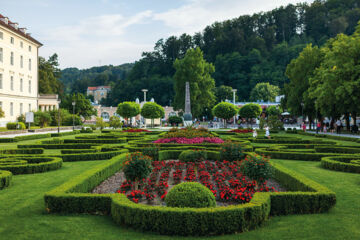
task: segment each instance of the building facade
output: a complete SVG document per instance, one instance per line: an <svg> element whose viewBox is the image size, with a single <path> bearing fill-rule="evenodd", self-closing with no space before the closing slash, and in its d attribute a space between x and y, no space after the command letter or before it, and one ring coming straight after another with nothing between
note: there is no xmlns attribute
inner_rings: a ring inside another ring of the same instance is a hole
<svg viewBox="0 0 360 240"><path fill-rule="evenodd" d="M0 14L0 106L5 113L5 117L0 119L0 126L4 126L8 121L16 121L17 117L22 114L29 111L36 111L38 107L38 49L43 45L28 34L25 28L19 28L18 24L9 20L8 18Z"/></svg>
<svg viewBox="0 0 360 240"><path fill-rule="evenodd" d="M94 96L94 102L97 103L98 103L102 100L100 99L106 98L108 93L109 93L111 89L110 86L99 86L95 87L88 87L87 91L87 95L91 95Z"/></svg>

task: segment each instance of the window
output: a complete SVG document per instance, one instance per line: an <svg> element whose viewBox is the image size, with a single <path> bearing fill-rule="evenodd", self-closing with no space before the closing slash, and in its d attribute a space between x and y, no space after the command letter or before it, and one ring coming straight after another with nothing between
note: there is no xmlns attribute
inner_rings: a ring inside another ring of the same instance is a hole
<svg viewBox="0 0 360 240"><path fill-rule="evenodd" d="M23 56L20 56L20 67L23 68Z"/></svg>
<svg viewBox="0 0 360 240"><path fill-rule="evenodd" d="M3 32L0 32L0 39L3 39Z"/></svg>
<svg viewBox="0 0 360 240"><path fill-rule="evenodd" d="M31 70L31 59L29 59L29 67L28 65L30 72Z"/></svg>
<svg viewBox="0 0 360 240"><path fill-rule="evenodd" d="M29 80L28 92L31 93L31 80Z"/></svg>
<svg viewBox="0 0 360 240"><path fill-rule="evenodd" d="M0 89L4 88L3 87L3 74L0 73Z"/></svg>
<svg viewBox="0 0 360 240"><path fill-rule="evenodd" d="M31 52L31 46L28 47L29 52Z"/></svg>
<svg viewBox="0 0 360 240"><path fill-rule="evenodd" d="M12 37L10 37L10 43L13 44L14 44L14 38Z"/></svg>
<svg viewBox="0 0 360 240"><path fill-rule="evenodd" d="M13 76L9 77L11 78L10 81L10 88L13 92L14 88L14 80Z"/></svg>
<svg viewBox="0 0 360 240"><path fill-rule="evenodd" d="M23 79L21 77L20 82L20 91L23 92Z"/></svg>
<svg viewBox="0 0 360 240"><path fill-rule="evenodd" d="M28 108L28 112L32 111L31 110L31 104L29 102Z"/></svg>
<svg viewBox="0 0 360 240"><path fill-rule="evenodd" d="M23 113L23 103L20 103L20 115L24 114Z"/></svg>
<svg viewBox="0 0 360 240"><path fill-rule="evenodd" d="M11 102L10 105L10 114L12 117L14 113L13 112L13 102Z"/></svg>
<svg viewBox="0 0 360 240"><path fill-rule="evenodd" d="M14 54L15 53L11 52L10 60L10 64L13 65L14 65Z"/></svg>
<svg viewBox="0 0 360 240"><path fill-rule="evenodd" d="M3 48L0 48L0 62L3 62Z"/></svg>
<svg viewBox="0 0 360 240"><path fill-rule="evenodd" d="M23 48L23 42L21 40L20 45L20 47Z"/></svg>

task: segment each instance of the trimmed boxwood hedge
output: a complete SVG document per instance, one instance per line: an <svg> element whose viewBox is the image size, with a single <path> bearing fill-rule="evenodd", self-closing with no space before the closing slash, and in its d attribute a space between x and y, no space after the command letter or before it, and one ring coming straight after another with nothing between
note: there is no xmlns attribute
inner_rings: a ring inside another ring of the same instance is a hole
<svg viewBox="0 0 360 240"><path fill-rule="evenodd" d="M0 143L12 142L16 142L30 140L41 139L46 138L50 138L51 136L51 134L49 133L47 134L36 134L21 136L17 136L13 138L0 138Z"/></svg>
<svg viewBox="0 0 360 240"><path fill-rule="evenodd" d="M83 161L103 160L107 160L110 159L115 156L128 152L128 150L126 149L120 149L122 150L107 152L103 152L87 153L67 154L63 154L58 157L61 157L64 162Z"/></svg>
<svg viewBox="0 0 360 240"><path fill-rule="evenodd" d="M25 145L19 145L16 147L21 148L36 148L53 149L90 149L95 144L29 144Z"/></svg>
<svg viewBox="0 0 360 240"><path fill-rule="evenodd" d="M0 154L43 154L44 150L43 148L27 148L25 149L6 149L0 150Z"/></svg>
<svg viewBox="0 0 360 240"><path fill-rule="evenodd" d="M275 177L278 181L289 189L296 192L266 193L256 193L250 202L251 203L212 208L175 208L137 204L131 202L124 194L93 194L87 193L100 183L120 170L126 160L126 154L122 154L87 171L49 192L44 195L47 212L89 213L102 212L111 213L113 219L116 223L134 228L143 231L149 231L172 235L200 235L223 234L245 231L255 228L260 225L268 218L270 214L275 215L324 212L330 209L336 202L335 194L326 188L304 177L281 166L273 164L275 171ZM175 159L182 151L172 151L160 151L159 156L160 160Z"/></svg>
<svg viewBox="0 0 360 240"><path fill-rule="evenodd" d="M8 171L0 170L0 190L10 186L12 178L12 173Z"/></svg>
<svg viewBox="0 0 360 240"><path fill-rule="evenodd" d="M355 155L351 156L343 156L327 157L323 157L321 160L321 166L324 168L332 170L339 171L355 173L360 173L360 163L355 163L358 161L354 162L353 160L360 160L360 155Z"/></svg>
<svg viewBox="0 0 360 240"><path fill-rule="evenodd" d="M13 175L20 174L30 174L44 172L54 170L61 168L63 161L61 158L53 157L37 157L31 156L33 157L18 156L20 157L8 157L0 159L0 169L10 171Z"/></svg>
<svg viewBox="0 0 360 240"><path fill-rule="evenodd" d="M51 137L59 137L72 135L79 134L80 132L80 130L76 130L72 131L66 132L55 133L51 133Z"/></svg>
<svg viewBox="0 0 360 240"><path fill-rule="evenodd" d="M117 138L115 139L64 139L64 143L66 144L69 143L87 143L104 144L112 144L125 143L127 142L126 138Z"/></svg>
<svg viewBox="0 0 360 240"><path fill-rule="evenodd" d="M97 152L97 149L64 149L66 150L61 150L61 154L69 154L84 153L92 153Z"/></svg>

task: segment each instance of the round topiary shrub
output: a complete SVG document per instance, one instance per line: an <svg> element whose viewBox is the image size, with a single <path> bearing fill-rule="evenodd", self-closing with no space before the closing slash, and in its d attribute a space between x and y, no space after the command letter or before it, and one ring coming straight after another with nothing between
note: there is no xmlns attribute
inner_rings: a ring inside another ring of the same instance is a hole
<svg viewBox="0 0 360 240"><path fill-rule="evenodd" d="M184 207L197 208L216 207L216 202L215 197L211 191L208 188L201 184L196 182L185 182L177 185L172 188L166 196L165 201L167 206L172 207Z"/></svg>
<svg viewBox="0 0 360 240"><path fill-rule="evenodd" d="M179 156L179 160L183 161L184 162L198 162L202 161L206 159L206 152L201 150L185 150L184 152L183 150Z"/></svg>

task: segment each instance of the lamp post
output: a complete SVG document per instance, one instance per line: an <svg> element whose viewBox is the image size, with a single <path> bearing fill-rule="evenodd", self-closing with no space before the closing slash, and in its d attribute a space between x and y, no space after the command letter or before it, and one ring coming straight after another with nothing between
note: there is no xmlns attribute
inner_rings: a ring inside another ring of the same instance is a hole
<svg viewBox="0 0 360 240"><path fill-rule="evenodd" d="M235 95L237 91L237 89L232 89L233 95L233 103L236 108L235 101ZM233 121L235 127L236 115L236 113L233 118Z"/></svg>
<svg viewBox="0 0 360 240"><path fill-rule="evenodd" d="M146 94L148 91L148 89L143 89L141 90L144 94L144 105L146 102ZM144 124L144 125L146 129L146 119L143 117L142 116Z"/></svg>
<svg viewBox="0 0 360 240"><path fill-rule="evenodd" d="M76 102L74 101L72 102L73 110L73 117L72 115L73 119L73 132L75 129L75 120L74 115L75 117L75 108Z"/></svg>
<svg viewBox="0 0 360 240"><path fill-rule="evenodd" d="M60 106L61 100L59 100L58 103L58 135L60 132Z"/></svg>

